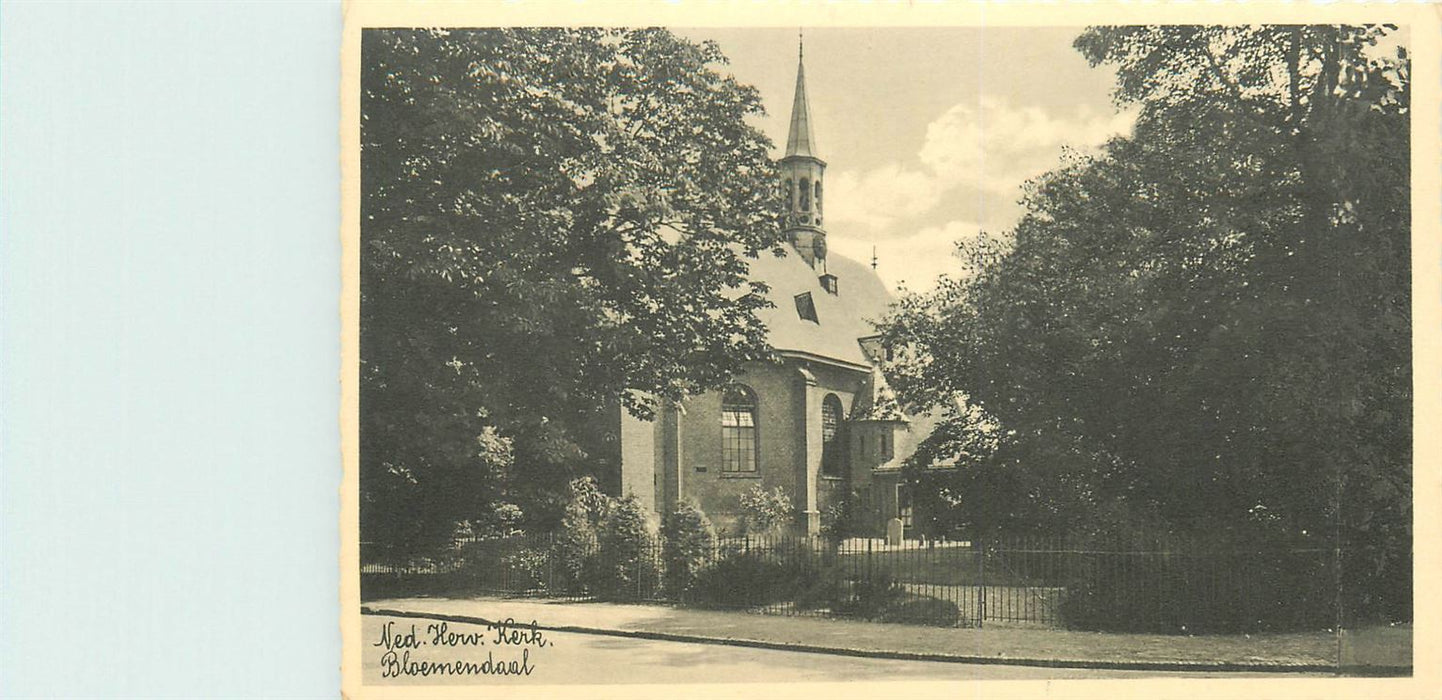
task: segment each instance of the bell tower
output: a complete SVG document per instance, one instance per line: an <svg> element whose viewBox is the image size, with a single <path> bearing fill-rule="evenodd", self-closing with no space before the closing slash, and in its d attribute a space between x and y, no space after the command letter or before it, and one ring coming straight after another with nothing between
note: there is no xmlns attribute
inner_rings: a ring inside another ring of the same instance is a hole
<svg viewBox="0 0 1442 700"><path fill-rule="evenodd" d="M779 163L785 189L791 199L786 219L786 233L792 244L809 266L825 271L826 235L823 225L823 180L826 163L818 157L805 85L804 66L804 46L799 41L797 79L785 154Z"/></svg>

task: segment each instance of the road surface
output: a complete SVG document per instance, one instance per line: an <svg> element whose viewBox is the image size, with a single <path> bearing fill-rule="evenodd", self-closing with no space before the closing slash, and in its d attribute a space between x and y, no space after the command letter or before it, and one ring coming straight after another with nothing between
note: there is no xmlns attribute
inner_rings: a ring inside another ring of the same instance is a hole
<svg viewBox="0 0 1442 700"><path fill-rule="evenodd" d="M497 640L498 630L479 625L448 623L423 619L365 615L363 619L364 684L452 685L677 683L878 681L891 680L921 681L1019 679L1198 677L1275 677L1279 674L1199 673L1166 673L1054 668L881 659L710 644L649 640L589 634L542 631L536 633L524 627L507 630L505 643Z"/></svg>

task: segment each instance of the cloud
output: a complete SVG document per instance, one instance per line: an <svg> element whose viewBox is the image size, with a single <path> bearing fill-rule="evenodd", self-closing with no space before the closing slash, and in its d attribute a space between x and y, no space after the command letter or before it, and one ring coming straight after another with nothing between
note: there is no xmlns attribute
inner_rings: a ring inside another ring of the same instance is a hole
<svg viewBox="0 0 1442 700"><path fill-rule="evenodd" d="M909 169L893 163L865 172L842 171L827 180L828 196L825 213L829 221L860 224L872 230L887 229L895 220L915 217L926 213L936 206L943 192L940 181L929 173L915 169Z"/></svg>
<svg viewBox="0 0 1442 700"><path fill-rule="evenodd" d="M1068 117L1050 115L1039 107L1014 107L1001 98L984 97L976 105L965 103L955 105L928 125L926 139L918 157L934 176L948 183L966 184L1000 193L1010 193L1027 180L1044 173L1057 165L1064 146L1086 150L1097 148L1116 134L1129 133L1134 117L1130 113L1100 114L1085 108Z"/></svg>
<svg viewBox="0 0 1442 700"><path fill-rule="evenodd" d="M976 201L1016 201L1023 183L1058 166L1064 146L1083 151L1095 150L1114 135L1129 133L1136 115L1129 113L1104 114L1084 107L1069 115L1051 114L1041 108L1012 106L1005 98L986 96L977 101L955 104L927 125L924 143L913 158L862 172L840 171L828 180L827 222L859 225L876 238L921 236L921 232L909 233L900 224L924 218L945 200L958 197L963 190L977 193ZM984 218L984 212L971 212L971 218Z"/></svg>
<svg viewBox="0 0 1442 700"><path fill-rule="evenodd" d="M961 262L954 254L956 242L976 237L983 227L978 223L970 221L950 221L942 225L926 227L906 236L876 239L835 234L828 234L828 248L856 261L871 262L874 246L877 259L877 275L894 291L903 286L912 291L922 291L932 287L937 277L944 273L956 276L960 271Z"/></svg>

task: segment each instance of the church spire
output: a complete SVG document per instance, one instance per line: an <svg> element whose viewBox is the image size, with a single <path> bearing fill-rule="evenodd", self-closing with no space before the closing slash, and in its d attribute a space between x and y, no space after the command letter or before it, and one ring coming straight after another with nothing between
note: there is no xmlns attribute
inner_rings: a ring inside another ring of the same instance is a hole
<svg viewBox="0 0 1442 700"><path fill-rule="evenodd" d="M790 205L786 220L786 234L793 246L809 266L825 271L826 241L823 223L823 180L826 163L817 156L805 86L803 47L799 45L796 89L785 156L780 160L780 168ZM826 279L821 280L828 291L835 293L834 276L829 286Z"/></svg>
<svg viewBox="0 0 1442 700"><path fill-rule="evenodd" d="M788 138L785 156L795 156L816 157L814 135L812 131L809 106L805 86L804 63L804 45L798 36L798 69Z"/></svg>

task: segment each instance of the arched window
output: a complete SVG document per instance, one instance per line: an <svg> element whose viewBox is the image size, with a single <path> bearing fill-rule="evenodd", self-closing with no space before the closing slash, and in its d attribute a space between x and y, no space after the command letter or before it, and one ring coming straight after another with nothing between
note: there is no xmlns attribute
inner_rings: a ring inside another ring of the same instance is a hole
<svg viewBox="0 0 1442 700"><path fill-rule="evenodd" d="M809 180L803 177L800 181L800 204L799 209L804 212L810 211L811 205L811 189Z"/></svg>
<svg viewBox="0 0 1442 700"><path fill-rule="evenodd" d="M755 394L747 387L738 384L726 388L722 397L722 473L753 473L757 471L758 453L756 406Z"/></svg>
<svg viewBox="0 0 1442 700"><path fill-rule="evenodd" d="M828 394L823 400L821 409L822 419L822 454L821 471L823 475L840 477L843 473L842 450L843 441L840 439L842 408L839 398L834 394Z"/></svg>
<svg viewBox="0 0 1442 700"><path fill-rule="evenodd" d="M787 208L790 209L795 206L796 194L796 190L794 182L790 178L784 179L784 186L787 198Z"/></svg>
<svg viewBox="0 0 1442 700"><path fill-rule="evenodd" d="M814 182L814 197L817 213L820 214L822 210L822 181L819 179Z"/></svg>

